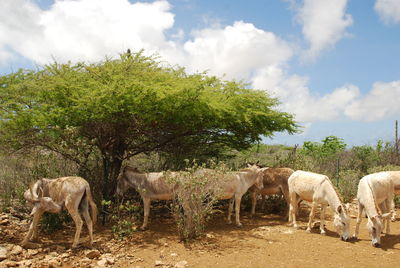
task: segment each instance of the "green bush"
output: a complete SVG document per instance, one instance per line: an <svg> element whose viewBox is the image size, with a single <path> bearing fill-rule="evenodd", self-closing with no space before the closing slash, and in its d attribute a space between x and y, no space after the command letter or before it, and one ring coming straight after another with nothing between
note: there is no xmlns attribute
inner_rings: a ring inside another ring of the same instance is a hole
<svg viewBox="0 0 400 268"><path fill-rule="evenodd" d="M356 198L358 186L359 181L362 176L361 171L357 170L347 170L339 172L338 189L343 199L342 201L345 202L350 202L355 198Z"/></svg>
<svg viewBox="0 0 400 268"><path fill-rule="evenodd" d="M138 222L142 221L143 207L140 203L136 203L129 200L120 204L115 204L113 208L111 208L112 218L114 221L112 228L112 232L115 238L122 239L130 235L138 229L136 227ZM111 206L111 202L102 202L104 205Z"/></svg>

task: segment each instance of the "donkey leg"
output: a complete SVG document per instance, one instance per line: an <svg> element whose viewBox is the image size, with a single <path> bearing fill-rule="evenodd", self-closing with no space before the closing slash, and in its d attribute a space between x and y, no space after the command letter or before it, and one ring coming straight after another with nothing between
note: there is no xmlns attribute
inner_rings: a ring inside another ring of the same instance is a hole
<svg viewBox="0 0 400 268"><path fill-rule="evenodd" d="M324 235L326 234L325 229L325 217L326 205L321 205L320 223L320 232L323 236Z"/></svg>
<svg viewBox="0 0 400 268"><path fill-rule="evenodd" d="M235 200L235 209L236 223L237 227L242 227L242 225L240 221L240 210L241 200L242 196L238 197L236 197Z"/></svg>
<svg viewBox="0 0 400 268"><path fill-rule="evenodd" d="M229 202L228 210L228 214L227 219L228 224L231 224L232 223L231 219L232 211L233 211L234 197L232 197Z"/></svg>
<svg viewBox="0 0 400 268"><path fill-rule="evenodd" d="M68 211L70 214L76 226L76 230L72 246L72 248L74 248L79 244L80 234L82 229L83 223L83 221L79 213L78 206L79 206L79 202L77 205L73 200L69 199L67 199L65 203L65 206Z"/></svg>
<svg viewBox="0 0 400 268"><path fill-rule="evenodd" d="M251 210L251 216L254 216L255 214L256 203L257 199L257 195L256 191L254 191L250 193L252 203Z"/></svg>
<svg viewBox="0 0 400 268"><path fill-rule="evenodd" d="M315 211L317 207L317 203L315 202L312 203L311 211L309 216L309 220L306 231L310 233L311 231L313 220L315 215Z"/></svg>
<svg viewBox="0 0 400 268"><path fill-rule="evenodd" d="M32 222L30 225L28 232L25 237L21 244L23 246L25 246L31 238L37 237L37 226L40 219L43 213L39 211L38 211L34 214ZM36 237L35 235L36 233Z"/></svg>
<svg viewBox="0 0 400 268"><path fill-rule="evenodd" d="M396 213L394 199L392 199L390 205L390 211L392 215L391 217L391 221L394 222L396 221Z"/></svg>
<svg viewBox="0 0 400 268"><path fill-rule="evenodd" d="M143 197L144 209L144 217L142 226L139 228L142 230L146 230L147 228L149 215L151 202L151 199L146 197Z"/></svg>
<svg viewBox="0 0 400 268"><path fill-rule="evenodd" d="M87 226L89 234L90 242L90 246L92 246L93 242L93 223L89 213L89 211L88 209L84 209L82 213L85 220L85 222Z"/></svg>
<svg viewBox="0 0 400 268"><path fill-rule="evenodd" d="M362 213L364 208L363 205L359 204L358 207L358 213L356 223L355 231L353 237L353 238L357 238L358 236L359 230L359 226L362 220Z"/></svg>
<svg viewBox="0 0 400 268"><path fill-rule="evenodd" d="M289 214L289 218L288 220L290 225L291 225L295 228L297 228L298 227L296 223L297 206L298 202L296 193L294 192L290 192L290 199Z"/></svg>

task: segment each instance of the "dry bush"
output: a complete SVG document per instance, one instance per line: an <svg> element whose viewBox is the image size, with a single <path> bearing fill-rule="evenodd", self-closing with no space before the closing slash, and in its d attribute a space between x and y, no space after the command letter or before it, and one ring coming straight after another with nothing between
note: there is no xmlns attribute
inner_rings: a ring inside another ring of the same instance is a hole
<svg viewBox="0 0 400 268"><path fill-rule="evenodd" d="M176 221L179 234L182 240L187 241L204 235L206 223L213 211L214 206L218 200L218 196L220 192L218 184L223 179L227 169L223 166L218 167L212 170L205 170L195 165L192 168L188 168L177 177L173 177L167 174L167 179L170 184L175 185L174 194L172 205L172 213Z"/></svg>

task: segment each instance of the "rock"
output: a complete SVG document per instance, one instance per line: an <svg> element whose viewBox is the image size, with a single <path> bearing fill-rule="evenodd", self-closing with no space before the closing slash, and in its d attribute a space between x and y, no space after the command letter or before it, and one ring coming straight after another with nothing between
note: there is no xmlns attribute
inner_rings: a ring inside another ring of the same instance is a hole
<svg viewBox="0 0 400 268"><path fill-rule="evenodd" d="M112 257L107 257L106 259L106 263L112 265L115 263L115 259Z"/></svg>
<svg viewBox="0 0 400 268"><path fill-rule="evenodd" d="M14 245L10 253L10 255L18 255L22 253L23 252L23 248L22 247L18 245Z"/></svg>
<svg viewBox="0 0 400 268"><path fill-rule="evenodd" d="M58 268L56 267L60 266L60 264L58 260L56 259L50 259L47 263L49 268Z"/></svg>
<svg viewBox="0 0 400 268"><path fill-rule="evenodd" d="M161 266L165 264L161 261L159 260L158 260L156 261L155 262L155 266Z"/></svg>
<svg viewBox="0 0 400 268"><path fill-rule="evenodd" d="M184 261L177 262L174 267L175 268L186 268L188 263L189 262L182 260Z"/></svg>
<svg viewBox="0 0 400 268"><path fill-rule="evenodd" d="M15 267L19 264L17 262L8 260L3 262L0 264L5 265L2 267Z"/></svg>
<svg viewBox="0 0 400 268"><path fill-rule="evenodd" d="M19 261L19 266L22 267L28 267L32 265L32 261L30 260L24 260L20 262Z"/></svg>
<svg viewBox="0 0 400 268"><path fill-rule="evenodd" d="M38 249L42 246L41 245L36 243L28 242L27 245L24 246L24 248L29 249Z"/></svg>
<svg viewBox="0 0 400 268"><path fill-rule="evenodd" d="M9 219L5 218L7 219L0 220L0 225L8 225L10 223Z"/></svg>
<svg viewBox="0 0 400 268"><path fill-rule="evenodd" d="M176 253L171 253L170 256L173 257L177 257L179 255Z"/></svg>
<svg viewBox="0 0 400 268"><path fill-rule="evenodd" d="M107 260L105 259L101 259L101 260L97 262L97 265L100 267L105 267L107 263Z"/></svg>
<svg viewBox="0 0 400 268"><path fill-rule="evenodd" d="M94 259L100 257L101 255L99 251L95 249L96 250L90 250L85 252L86 257L88 257L90 259Z"/></svg>
<svg viewBox="0 0 400 268"><path fill-rule="evenodd" d="M216 237L212 234L208 233L207 232L206 236L208 239L212 239Z"/></svg>
<svg viewBox="0 0 400 268"><path fill-rule="evenodd" d="M8 249L6 247L2 246L0 246L0 261L1 261L7 258Z"/></svg>
<svg viewBox="0 0 400 268"><path fill-rule="evenodd" d="M26 257L30 258L31 257L36 255L40 252L38 250L34 249L28 249L27 252Z"/></svg>

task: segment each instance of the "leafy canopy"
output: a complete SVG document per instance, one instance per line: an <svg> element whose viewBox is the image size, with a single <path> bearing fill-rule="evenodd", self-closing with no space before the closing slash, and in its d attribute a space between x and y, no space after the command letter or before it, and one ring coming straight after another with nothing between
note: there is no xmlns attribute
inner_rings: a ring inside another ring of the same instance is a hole
<svg viewBox="0 0 400 268"><path fill-rule="evenodd" d="M0 141L16 149L39 146L58 152L77 162L81 161L82 157L96 151L111 161L117 159L122 160L143 152L192 153L217 155L225 148L243 149L260 140L262 135L271 137L274 132L287 131L291 133L297 132L297 126L293 119L292 115L276 110L278 100L270 97L265 91L251 89L242 82L225 81L205 73L187 74L183 68L169 66L154 56L146 56L142 51L137 53L126 53L115 59L108 59L95 63L60 64L55 62L46 66L40 70L23 70L0 77Z"/></svg>

